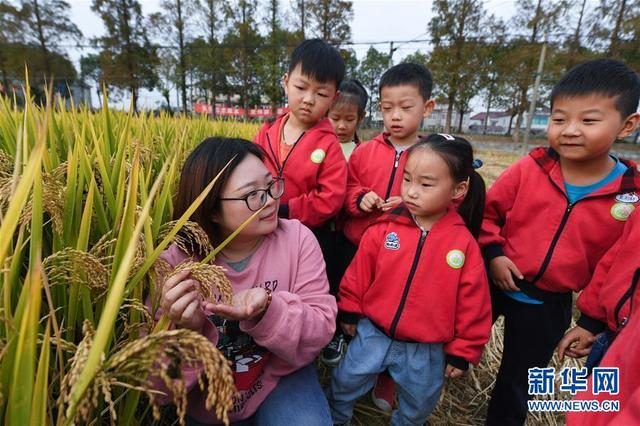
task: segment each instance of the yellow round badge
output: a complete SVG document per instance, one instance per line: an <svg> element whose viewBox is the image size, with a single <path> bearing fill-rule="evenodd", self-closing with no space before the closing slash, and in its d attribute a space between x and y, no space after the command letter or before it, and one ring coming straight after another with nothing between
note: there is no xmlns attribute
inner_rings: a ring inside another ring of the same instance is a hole
<svg viewBox="0 0 640 426"><path fill-rule="evenodd" d="M324 150L320 149L315 149L311 154L310 158L313 163L318 164L322 163L326 156L326 154Z"/></svg>
<svg viewBox="0 0 640 426"><path fill-rule="evenodd" d="M634 204L618 202L613 205L610 210L611 216L615 219L619 221L626 221L635 208Z"/></svg>
<svg viewBox="0 0 640 426"><path fill-rule="evenodd" d="M446 261L449 266L454 269L459 269L463 267L465 260L465 255L461 250L455 249L448 252L446 256Z"/></svg>

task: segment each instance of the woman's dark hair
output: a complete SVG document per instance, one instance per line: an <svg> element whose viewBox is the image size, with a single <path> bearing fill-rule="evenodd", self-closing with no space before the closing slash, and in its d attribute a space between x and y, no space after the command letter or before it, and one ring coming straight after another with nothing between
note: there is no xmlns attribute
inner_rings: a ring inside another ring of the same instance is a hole
<svg viewBox="0 0 640 426"><path fill-rule="evenodd" d="M224 169L211 190L200 206L192 215L190 220L199 224L207 234L212 243L219 238L217 226L212 217L221 210L220 194L227 180L237 165L249 155L254 155L263 161L264 153L259 146L243 139L216 137L212 137L204 140L189 154L183 166L174 205L174 220L179 219L193 202L219 173ZM228 167L224 170L228 162Z"/></svg>
<svg viewBox="0 0 640 426"><path fill-rule="evenodd" d="M463 138L446 134L433 134L420 140L408 150L408 154L419 149L430 149L440 156L447 165L455 182L461 182L469 179L469 187L466 195L458 207L458 211L470 231L476 239L479 235L484 211L486 187L483 179L475 169L481 166L481 160L474 160L472 147L469 141Z"/></svg>

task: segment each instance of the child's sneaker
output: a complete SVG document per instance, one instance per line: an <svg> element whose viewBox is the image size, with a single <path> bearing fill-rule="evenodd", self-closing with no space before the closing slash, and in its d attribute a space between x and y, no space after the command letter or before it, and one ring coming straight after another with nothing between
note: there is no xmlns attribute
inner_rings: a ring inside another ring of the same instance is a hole
<svg viewBox="0 0 640 426"><path fill-rule="evenodd" d="M346 349L346 342L342 333L335 335L330 342L323 350L320 357L321 362L329 366L334 366L338 365L344 354Z"/></svg>
<svg viewBox="0 0 640 426"><path fill-rule="evenodd" d="M376 383L371 393L373 403L376 407L385 412L391 412L393 408L395 399L395 384L392 378L386 373L380 373L377 378Z"/></svg>

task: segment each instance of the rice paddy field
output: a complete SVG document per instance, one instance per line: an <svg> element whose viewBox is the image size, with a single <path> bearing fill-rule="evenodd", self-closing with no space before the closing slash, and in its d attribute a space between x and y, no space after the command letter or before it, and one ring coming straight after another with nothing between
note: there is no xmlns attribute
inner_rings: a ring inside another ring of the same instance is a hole
<svg viewBox="0 0 640 426"><path fill-rule="evenodd" d="M199 199L182 218L173 221L172 198L184 158L197 143L208 136L220 135L253 139L259 125L199 118L136 115L106 110L94 113L82 108L66 109L50 100L46 106L27 105L18 109L10 99L0 98L0 423L31 425L178 423L183 418L186 401L184 385L175 373L176 359L187 365L203 361L207 380L200 384L207 389L208 403L222 415L230 405L232 379L224 358L199 334L184 330L168 330L165 323L152 329L147 301L157 295L158 257L186 223L187 215L198 207ZM501 324L497 323L481 364L463 378L447 384L441 400L429 423L433 425L482 425L490 390L501 354ZM518 157L511 153L478 151L485 165L480 171L489 184ZM152 369L175 394L175 409L159 409L148 386L146 373ZM365 397L357 406L354 425L387 425L388 416L376 410ZM562 416L531 416L529 424L563 424ZM202 274L213 274L219 289L228 289L224 280L213 271L201 270ZM319 365L320 376L326 381L329 373Z"/></svg>

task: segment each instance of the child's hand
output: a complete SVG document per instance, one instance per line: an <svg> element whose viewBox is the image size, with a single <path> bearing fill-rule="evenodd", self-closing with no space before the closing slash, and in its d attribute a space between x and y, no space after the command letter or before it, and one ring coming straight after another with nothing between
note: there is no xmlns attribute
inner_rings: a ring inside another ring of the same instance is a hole
<svg viewBox="0 0 640 426"><path fill-rule="evenodd" d="M366 212L371 212L375 208L380 208L385 201L380 197L372 190L364 195L359 205L360 209Z"/></svg>
<svg viewBox="0 0 640 426"><path fill-rule="evenodd" d="M401 203L402 203L402 198L399 196L393 196L389 198L380 207L382 211L387 211L394 208L395 207Z"/></svg>
<svg viewBox="0 0 640 426"><path fill-rule="evenodd" d="M341 321L340 325L344 333L345 334L353 337L356 333L357 328L357 324L350 324L342 322Z"/></svg>
<svg viewBox="0 0 640 426"><path fill-rule="evenodd" d="M449 364L446 365L445 373L445 377L450 378L456 378L460 377L464 375L465 371L457 368Z"/></svg>
<svg viewBox="0 0 640 426"><path fill-rule="evenodd" d="M564 360L564 354L572 358L579 358L588 355L591 350L591 348L596 339L595 335L589 331L579 326L576 326L566 333L558 345L557 349L560 361Z"/></svg>
<svg viewBox="0 0 640 426"><path fill-rule="evenodd" d="M514 274L519 279L524 279L524 277L515 264L507 256L498 256L491 260L489 264L490 275L496 286L505 291L517 291L521 290L515 285L513 278Z"/></svg>

